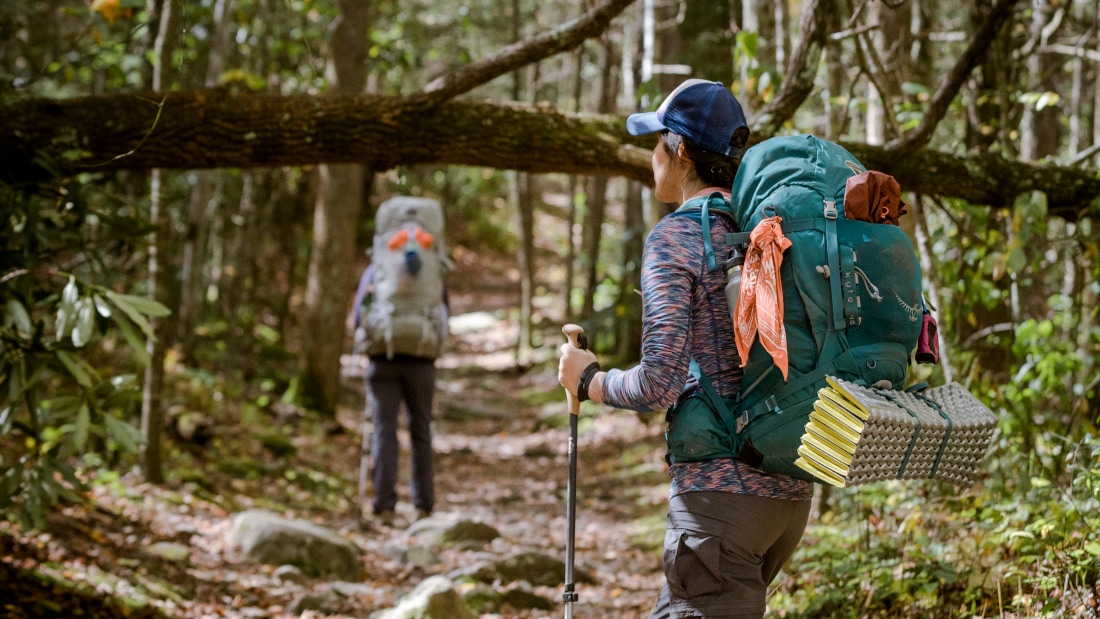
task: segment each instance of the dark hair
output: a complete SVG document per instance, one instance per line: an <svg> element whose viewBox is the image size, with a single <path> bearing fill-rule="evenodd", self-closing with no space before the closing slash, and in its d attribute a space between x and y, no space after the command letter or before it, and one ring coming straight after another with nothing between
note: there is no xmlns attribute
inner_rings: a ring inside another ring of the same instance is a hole
<svg viewBox="0 0 1100 619"><path fill-rule="evenodd" d="M682 143L687 157L692 162L699 178L709 186L718 187L731 187L749 138L749 129L742 127L736 130L731 141L735 155L725 156L705 149L695 144L688 138L667 130L661 132L662 144L671 158L679 158L678 151Z"/></svg>

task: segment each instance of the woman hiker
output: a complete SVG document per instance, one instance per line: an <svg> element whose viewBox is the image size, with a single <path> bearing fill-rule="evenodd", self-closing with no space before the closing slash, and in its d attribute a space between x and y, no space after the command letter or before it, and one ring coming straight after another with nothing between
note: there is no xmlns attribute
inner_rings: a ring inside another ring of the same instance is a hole
<svg viewBox="0 0 1100 619"><path fill-rule="evenodd" d="M651 159L657 200L684 206L658 221L645 240L642 268L643 324L641 362L631 369L600 371L591 352L566 344L562 346L558 381L581 401L588 399L618 408L639 411L665 410L699 387L688 371L693 358L720 396L732 397L741 389L742 371L724 291L726 280L723 269L709 270L706 265L700 210L690 208L710 200L715 192L727 202L737 168L748 143L749 131L740 103L721 83L690 78L673 91L654 112L633 114L626 121L631 135L659 134ZM671 461L668 470L671 479L663 564L666 580L650 619L695 617L718 618L762 617L765 613L767 588L794 551L806 527L813 490L812 483L783 475L769 474L731 457L719 457L700 461ZM729 254L724 235L735 227L729 218L711 213L708 217L711 241L717 257Z"/></svg>

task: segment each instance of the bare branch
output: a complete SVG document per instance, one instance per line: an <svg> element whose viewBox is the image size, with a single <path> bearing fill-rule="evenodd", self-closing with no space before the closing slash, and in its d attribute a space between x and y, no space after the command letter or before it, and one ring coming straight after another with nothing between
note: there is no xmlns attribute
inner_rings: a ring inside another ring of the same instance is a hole
<svg viewBox="0 0 1100 619"><path fill-rule="evenodd" d="M1100 153L1100 144L1095 144L1090 147L1074 155L1068 163L1069 166L1076 166L1088 161L1092 157L1098 153Z"/></svg>
<svg viewBox="0 0 1100 619"><path fill-rule="evenodd" d="M410 104L405 98L374 95L285 96L249 93L238 94L218 89L184 92L111 95L60 100L30 99L0 107L0 178L15 183L51 178L54 167L67 176L83 172L106 173L117 170L243 168L311 165L325 163L359 163L377 170L422 164L450 164L545 173L622 176L651 184L651 138L628 136L622 116L568 114L547 107L451 101L429 109ZM1050 216L1072 221L1100 212L1100 179L1095 168L1030 164L1011 160L994 153L954 154L918 149L903 157L881 147L846 142L844 146L869 168L892 174L907 191L1001 207L1012 204L1019 194L1035 191L1046 193ZM159 108L133 102L164 97L164 111L151 132Z"/></svg>
<svg viewBox="0 0 1100 619"><path fill-rule="evenodd" d="M982 61L999 32L1012 14L1013 9L1018 0L998 0L981 26L975 34L972 43L956 63L949 74L948 78L936 92L918 127L908 134L891 141L886 146L886 150L899 158L927 145L931 139L936 127L946 114L951 104L975 67Z"/></svg>
<svg viewBox="0 0 1100 619"><path fill-rule="evenodd" d="M431 81L422 92L410 97L409 102L429 106L436 105L469 91L501 75L567 50L573 49L587 39L600 35L606 30L613 18L618 15L635 0L607 0L581 16L534 37L518 41L499 50L479 61Z"/></svg>
<svg viewBox="0 0 1100 619"><path fill-rule="evenodd" d="M855 46L862 70L880 96L881 102L880 108L895 135L901 134L901 129L889 98L891 91L881 80L887 79L886 69L873 44L865 35L855 36Z"/></svg>
<svg viewBox="0 0 1100 619"><path fill-rule="evenodd" d="M841 41L845 39L857 36L864 33L879 29L882 25L876 23L863 25L858 27L830 34L828 38L832 41Z"/></svg>
<svg viewBox="0 0 1100 619"><path fill-rule="evenodd" d="M755 136L770 136L776 134L782 124L792 116L813 90L815 77L827 42L826 21L829 14L836 10L836 0L810 0L803 6L803 18L800 28L802 36L786 67L785 78L778 93L759 113L753 123L752 131Z"/></svg>
<svg viewBox="0 0 1100 619"><path fill-rule="evenodd" d="M1072 46L1061 44L1053 44L1040 47L1035 51L1042 53L1057 53L1100 62L1100 51L1087 49L1080 46Z"/></svg>

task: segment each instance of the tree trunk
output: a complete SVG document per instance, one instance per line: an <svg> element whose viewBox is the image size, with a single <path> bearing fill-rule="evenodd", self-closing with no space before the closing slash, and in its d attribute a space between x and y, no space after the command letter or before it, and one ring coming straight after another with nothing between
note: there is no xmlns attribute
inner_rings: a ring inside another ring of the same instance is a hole
<svg viewBox="0 0 1100 619"><path fill-rule="evenodd" d="M142 469L145 480L158 485L164 481L161 440L164 423L164 412L162 398L164 375L165 350L168 345L172 325L169 318L149 317L154 336L149 339L147 345L150 360L144 379L141 418L141 431L145 441L142 454ZM171 244L170 216L162 194L166 173L163 169L152 169L150 183L150 221L152 228L148 251L148 297L163 304L168 296L171 283L167 252ZM165 0L160 10L159 23L154 47L153 90L162 90L168 80L165 74L170 70L179 10L178 0Z"/></svg>
<svg viewBox="0 0 1100 619"><path fill-rule="evenodd" d="M912 206L917 250L923 274L924 292L931 306L929 309L938 324L944 324L940 311L941 303L940 286L941 282L937 280L935 265L933 261L934 253L927 231L926 215L923 197L918 193ZM940 354L939 364L942 370L945 381L950 382L954 380L954 369L951 364L952 353L945 340L942 329L937 329L937 338Z"/></svg>
<svg viewBox="0 0 1100 619"><path fill-rule="evenodd" d="M208 208L214 197L211 170L198 170L187 209L186 227L180 261L180 300L178 308L176 337L180 348L180 357L186 363L193 363L194 331L198 317L198 308L201 303L203 277L202 272L206 246L205 242L207 231L206 223Z"/></svg>
<svg viewBox="0 0 1100 619"><path fill-rule="evenodd" d="M1055 105L1048 105L1041 108L1034 102L1025 102L1020 127L1020 158L1026 161L1037 161L1057 151L1061 127L1059 107ZM1027 89L1033 94L1056 91L1057 87L1052 82L1050 77L1051 73L1058 70L1057 64L1051 60L1050 55L1035 50L1027 57ZM1042 42L1047 35L1045 31L1053 18L1054 10L1052 0L1033 0L1032 4L1033 12L1031 37Z"/></svg>
<svg viewBox="0 0 1100 619"><path fill-rule="evenodd" d="M1092 103L1092 145L1100 145L1100 67L1093 66L1093 77L1094 89ZM1100 53L1100 32L1094 33L1095 49L1098 55ZM1100 0L1095 1L1093 14L1100 20ZM1100 157L1093 157L1093 161L1100 161Z"/></svg>
<svg viewBox="0 0 1100 619"><path fill-rule="evenodd" d="M622 248L622 280L620 284L618 305L627 316L641 316L641 296L635 291L640 290L640 277L643 248L646 232L644 217L642 185L635 181L626 181L627 187L626 193ZM619 320L616 341L616 356L625 361L638 360L641 349L641 332L642 324L640 320Z"/></svg>
<svg viewBox="0 0 1100 619"><path fill-rule="evenodd" d="M325 415L334 415L339 397L340 360L344 345L345 323L354 277L351 265L355 264L355 223L360 215L364 167L351 164L330 164L319 168L320 189L314 213L311 254L308 270L302 336L301 358L303 363L302 392L311 406ZM355 201L346 199L348 195L357 197Z"/></svg>
<svg viewBox="0 0 1100 619"><path fill-rule="evenodd" d="M517 365L524 368L529 364L533 343L533 303L536 267L535 263L534 228L535 202L537 198L537 177L524 173L517 173L515 178L516 188L515 192L517 225L520 242L517 254L517 265L520 276L520 305L519 328L516 350Z"/></svg>
<svg viewBox="0 0 1100 619"><path fill-rule="evenodd" d="M755 57L749 57L742 52L739 70L742 102L746 113L752 115L760 106L760 100L754 88L756 82L755 77L760 65L759 54ZM742 10L740 18L740 32L757 35L762 39L761 26L759 17L763 9L764 0L742 0Z"/></svg>
<svg viewBox="0 0 1100 619"><path fill-rule="evenodd" d="M774 43L775 51L775 60L777 69L784 66L791 53L790 32L790 21L789 6L787 2L783 0L779 0L775 2L774 13L774 25L775 39Z"/></svg>
<svg viewBox="0 0 1100 619"><path fill-rule="evenodd" d="M223 371L227 372L232 368L242 368L247 375L252 369L247 361L244 347L250 336L251 322L247 315L241 313L238 309L252 304L248 289L254 285L254 280L251 276L251 253L256 251L262 220L254 215L257 211L256 202L262 194L260 185L265 172L261 170L247 170L242 173L240 198L235 211L225 213L223 230L225 241L224 266L218 288L220 292L221 315L225 317L227 327L224 337L226 348L222 359Z"/></svg>
<svg viewBox="0 0 1100 619"><path fill-rule="evenodd" d="M582 190L583 184L581 177L575 174L569 174L567 183L569 203L567 209L567 215L565 235L567 245L565 271L565 281L563 288L564 315L567 322L576 322L579 313L573 304L573 295L578 244L574 232L576 228L578 211L577 207L579 194ZM574 109L581 109L584 83L582 70L585 57L584 46L580 46L575 54L576 66L572 97ZM624 57L627 45L624 41Z"/></svg>
<svg viewBox="0 0 1100 619"><path fill-rule="evenodd" d="M202 266L205 254L207 210L214 196L212 189L213 180L209 170L199 170L191 194L186 221L186 228L181 256L180 289L176 337L180 346L180 357L186 363L193 362L194 331L202 299L203 277ZM214 29L204 84L208 88L216 86L224 68L233 29L230 19L232 0L216 0L214 8Z"/></svg>
<svg viewBox="0 0 1100 619"><path fill-rule="evenodd" d="M605 218L609 177L602 175L592 178L588 185L585 220L582 232L582 252L587 269L585 276L585 290L582 315L591 316L594 310L594 297L600 280L599 269L599 259L603 225ZM597 108L600 113L609 113L614 107L614 94L616 90L612 49L609 41L605 37L601 42L601 52L598 64L603 68L600 79Z"/></svg>
<svg viewBox="0 0 1100 619"><path fill-rule="evenodd" d="M971 150L984 151L992 147L998 140L998 133L996 129L1000 124L1006 103L997 96L1001 89L1005 68L1008 63L998 45L992 54L987 57L976 71L970 87L971 93L968 99L968 113L965 127L967 148ZM969 10L969 19L972 24L978 24L988 11L991 0L982 0Z"/></svg>
<svg viewBox="0 0 1100 619"><path fill-rule="evenodd" d="M903 14L899 9L884 2L872 2L867 5L867 25L875 27L865 38L859 38L866 42L864 69L868 77L866 101L867 105L865 133L867 143L873 145L883 144L899 135L899 131L892 110L895 99L900 95L900 82L907 68L900 63L905 57L898 52L905 48L904 41L908 32L908 13Z"/></svg>
<svg viewBox="0 0 1100 619"><path fill-rule="evenodd" d="M846 66L842 42L829 39L826 44L825 59L827 69L826 76L828 87L828 96L825 100L824 128L820 130L823 136L834 141L840 136L844 135L850 122L850 101L854 98L846 95L852 86L846 78ZM828 18L828 30L833 31L840 30L840 17L834 15ZM840 104L845 101L849 103Z"/></svg>
<svg viewBox="0 0 1100 619"><path fill-rule="evenodd" d="M584 295L581 316L591 317L595 311L594 302L595 293L600 281L599 270L599 249L602 237L602 227L605 216L608 176L599 176L588 180L586 208L582 233L582 251L584 270Z"/></svg>
<svg viewBox="0 0 1100 619"><path fill-rule="evenodd" d="M315 212L302 337L303 395L320 413L334 416L339 397L341 359L346 333L345 322L355 278L353 270L357 223L362 211L364 167L356 164L323 165L320 170L321 188ZM369 2L361 0L340 0L340 16L333 33L331 66L336 92L354 96L365 88Z"/></svg>
<svg viewBox="0 0 1100 619"><path fill-rule="evenodd" d="M529 363L533 344L533 299L535 286L534 223L537 180L527 173L519 172L514 175L513 199L516 206L516 224L519 241L517 256L517 264L520 280L520 289L518 330L515 353L517 365L524 368ZM530 67L526 67L512 71L512 101L523 101L529 93L529 99L537 100L537 90L539 62ZM511 6L512 20L512 37L514 44L522 40L522 24L521 3L517 0L512 0ZM537 19L533 11L531 19Z"/></svg>

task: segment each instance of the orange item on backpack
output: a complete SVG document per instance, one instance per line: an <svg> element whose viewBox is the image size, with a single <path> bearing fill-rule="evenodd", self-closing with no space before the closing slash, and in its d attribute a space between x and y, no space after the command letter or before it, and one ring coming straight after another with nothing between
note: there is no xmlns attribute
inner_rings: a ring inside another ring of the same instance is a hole
<svg viewBox="0 0 1100 619"><path fill-rule="evenodd" d="M878 171L867 171L847 179L844 201L844 218L884 224L899 225L899 218L907 213L906 203L902 200L900 186L894 177Z"/></svg>
<svg viewBox="0 0 1100 619"><path fill-rule="evenodd" d="M773 216L761 221L752 231L743 268L741 288L734 321L736 345L743 367L754 339L758 333L762 344L786 380L788 373L788 360L786 334L783 319L784 306L780 270L784 252L792 243L782 233L780 216Z"/></svg>
<svg viewBox="0 0 1100 619"><path fill-rule="evenodd" d="M413 237L417 244L426 249L430 249L434 241L434 236L419 227L414 226L412 230ZM388 246L390 250L395 251L409 242L410 234L410 230L406 228L398 231L389 239Z"/></svg>

